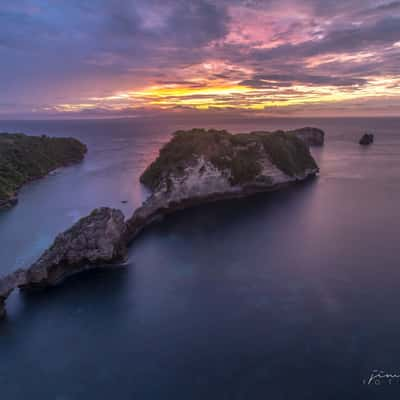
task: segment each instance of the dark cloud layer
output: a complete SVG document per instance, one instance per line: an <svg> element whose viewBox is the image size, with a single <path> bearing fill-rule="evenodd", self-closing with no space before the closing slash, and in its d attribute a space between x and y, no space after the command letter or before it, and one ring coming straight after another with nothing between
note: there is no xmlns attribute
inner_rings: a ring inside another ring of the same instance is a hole
<svg viewBox="0 0 400 400"><path fill-rule="evenodd" d="M400 17L387 17L371 25L347 28L340 30L334 30L328 33L320 39L306 41L299 44L285 44L269 49L257 49L251 52L251 57L258 61L267 61L271 59L302 59L315 56L334 53L333 54L354 52L362 50L372 49L376 46L380 46L391 45L400 40Z"/></svg>
<svg viewBox="0 0 400 400"><path fill-rule="evenodd" d="M313 75L299 74L268 74L264 75L255 75L252 80L248 80L242 81L242 84L254 87L266 87L263 85L278 86L285 86L292 85L296 83L301 84L321 85L344 86L362 85L366 83L366 79L356 78L350 78L334 76Z"/></svg>

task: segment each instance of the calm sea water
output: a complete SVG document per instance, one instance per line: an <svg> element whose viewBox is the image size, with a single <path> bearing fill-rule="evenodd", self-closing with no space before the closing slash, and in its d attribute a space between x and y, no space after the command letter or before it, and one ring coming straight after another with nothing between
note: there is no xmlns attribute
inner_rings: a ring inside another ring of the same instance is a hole
<svg viewBox="0 0 400 400"><path fill-rule="evenodd" d="M320 178L280 192L259 195L248 199L219 203L181 212L148 230L131 246L128 265L125 269L92 272L71 278L60 287L32 295L13 294L9 300L9 319L0 326L0 399L36 399L71 400L80 399L217 399L373 399L400 398L400 382L370 386L362 384L375 369L400 374L400 320L397 313L400 302L400 119L355 119L289 120L282 119L239 124L225 123L224 127L236 132L257 129L289 128L313 125L327 130L326 146L312 151L321 168ZM173 130L186 124L156 121L115 120L111 121L0 121L0 130L77 137L89 146L86 161L23 187L17 207L0 214L0 275L28 265L53 241L55 235L97 206L120 207L128 217L147 195L137 178ZM356 141L366 129L376 130L376 144L367 148L360 147Z"/></svg>

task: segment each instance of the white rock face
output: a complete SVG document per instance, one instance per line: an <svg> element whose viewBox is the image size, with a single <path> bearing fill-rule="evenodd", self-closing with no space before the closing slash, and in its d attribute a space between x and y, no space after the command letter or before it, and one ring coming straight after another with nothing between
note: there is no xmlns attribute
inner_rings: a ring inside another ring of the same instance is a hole
<svg viewBox="0 0 400 400"><path fill-rule="evenodd" d="M211 162L207 161L202 157L198 157L194 165L187 166L183 174L172 176L168 184L164 181L162 185L153 193L152 200L159 200L171 202L177 202L189 198L211 195L217 193L221 193L240 190L239 188L231 185L229 180L230 176L230 172L226 170L222 172L214 166Z"/></svg>
<svg viewBox="0 0 400 400"><path fill-rule="evenodd" d="M267 158L265 158L260 162L262 166L262 170L261 175L262 176L266 178L270 178L272 180L272 184L281 184L293 180L293 177L291 177L286 174L278 168Z"/></svg>
<svg viewBox="0 0 400 400"><path fill-rule="evenodd" d="M178 203L185 200L206 198L215 195L231 195L239 194L245 189L251 187L255 189L267 189L279 185L303 179L310 175L315 174L319 170L307 170L303 176L290 176L286 174L277 167L266 157L260 161L262 168L261 172L254 181L246 183L245 185L232 185L230 181L231 175L229 170L221 170L217 168L209 161L204 159L204 157L198 157L195 163L186 167L183 173L178 175L170 176L168 182L164 180L162 184L158 187L144 204L145 208L150 209L155 209L161 206L166 207L171 203Z"/></svg>
<svg viewBox="0 0 400 400"><path fill-rule="evenodd" d="M262 171L261 176L268 177L272 179L272 185L276 185L303 180L309 176L318 173L318 168L312 169L306 169L304 174L300 175L290 176L286 174L278 168L267 158L262 161L263 168Z"/></svg>

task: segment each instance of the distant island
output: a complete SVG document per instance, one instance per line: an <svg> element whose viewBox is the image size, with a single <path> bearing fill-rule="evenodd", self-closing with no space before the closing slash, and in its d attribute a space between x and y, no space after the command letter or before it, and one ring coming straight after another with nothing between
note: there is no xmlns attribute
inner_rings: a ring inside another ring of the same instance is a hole
<svg viewBox="0 0 400 400"><path fill-rule="evenodd" d="M146 226L177 210L208 202L249 196L255 193L276 190L314 176L318 173L319 169L309 150L309 138L314 145L319 135L318 145L323 143L323 132L314 128L308 128L298 131L254 132L243 134L231 134L224 130L211 130L197 129L175 132L171 140L162 147L156 160L147 167L139 180L152 191L150 196L134 213L126 222L120 210L103 207L96 209L89 215L83 218L62 234L58 235L51 247L28 269L16 271L0 280L0 316L5 316L5 302L10 293L16 288L24 290L53 286L72 274L91 268L112 266L125 259L128 246Z"/></svg>
<svg viewBox="0 0 400 400"><path fill-rule="evenodd" d="M359 143L361 145L369 145L373 143L374 141L374 135L370 133L366 133L360 138Z"/></svg>
<svg viewBox="0 0 400 400"><path fill-rule="evenodd" d="M74 138L53 138L46 136L31 136L20 134L0 133L0 209L11 207L17 203L17 193L19 188L24 184L35 179L41 178L56 169L82 160L87 150L86 146Z"/></svg>

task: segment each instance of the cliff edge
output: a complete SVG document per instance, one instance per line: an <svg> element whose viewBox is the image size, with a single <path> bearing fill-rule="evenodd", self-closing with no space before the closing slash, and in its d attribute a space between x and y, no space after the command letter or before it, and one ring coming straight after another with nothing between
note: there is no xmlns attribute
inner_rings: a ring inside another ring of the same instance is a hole
<svg viewBox="0 0 400 400"><path fill-rule="evenodd" d="M318 166L311 155L306 143L295 135L283 131L273 132L253 132L245 134L231 134L223 130L210 130L194 129L189 131L179 131L175 132L172 139L162 147L157 158L142 174L140 181L151 190L152 194L144 205L150 206L167 207L171 203L201 199L205 199L216 196L227 197L234 197L238 195L245 195L260 191L269 190L291 182L300 181L318 172Z"/></svg>

